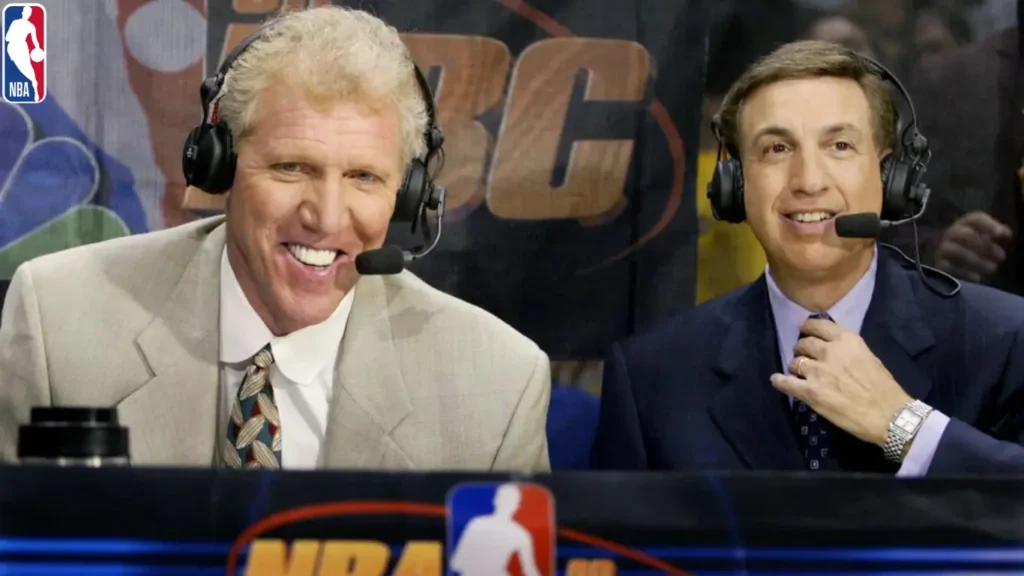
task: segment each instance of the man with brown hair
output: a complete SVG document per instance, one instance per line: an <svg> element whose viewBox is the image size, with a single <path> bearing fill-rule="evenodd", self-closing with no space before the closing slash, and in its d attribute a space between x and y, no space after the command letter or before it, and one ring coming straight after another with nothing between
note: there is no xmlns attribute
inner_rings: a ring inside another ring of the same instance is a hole
<svg viewBox="0 0 1024 576"><path fill-rule="evenodd" d="M905 159L920 152L897 136L899 113L878 65L839 45L809 40L785 45L752 66L729 90L719 115L718 132L726 153L708 193L720 219L748 224L766 253L768 268L757 281L685 313L653 332L613 346L605 362L601 422L592 462L596 468L701 470L724 469L873 471L908 476L949 473L996 473L1024 469L1024 299L969 283L954 295L944 295L937 277L926 284L915 264L871 239L839 238L835 228L836 216L855 213L906 214L914 206L894 205L912 197L894 190L918 191Z"/></svg>

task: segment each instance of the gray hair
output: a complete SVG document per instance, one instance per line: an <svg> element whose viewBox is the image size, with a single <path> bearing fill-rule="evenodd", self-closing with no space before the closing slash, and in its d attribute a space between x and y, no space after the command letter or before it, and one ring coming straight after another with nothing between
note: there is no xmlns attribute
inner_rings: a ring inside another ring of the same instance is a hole
<svg viewBox="0 0 1024 576"><path fill-rule="evenodd" d="M403 164L408 165L414 158L423 158L426 152L424 137L427 121L426 104L415 76L414 63L397 30L368 12L342 7L326 6L312 9L288 12L276 18L267 32L246 49L227 74L218 107L220 117L226 122L236 141L236 148L241 146L252 131L259 97L271 84L283 82L301 86L313 105L327 105L343 101L356 102L378 110L383 105L394 105L398 113Z"/></svg>

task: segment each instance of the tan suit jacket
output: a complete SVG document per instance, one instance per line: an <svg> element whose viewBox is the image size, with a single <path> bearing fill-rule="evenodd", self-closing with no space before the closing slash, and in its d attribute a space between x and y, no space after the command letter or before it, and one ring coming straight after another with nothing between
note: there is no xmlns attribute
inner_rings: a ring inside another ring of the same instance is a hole
<svg viewBox="0 0 1024 576"><path fill-rule="evenodd" d="M129 428L133 465L208 466L215 464L215 445L224 428L219 379L219 268L226 232L219 217L148 234L133 236L50 254L22 265L15 273L0 323L0 461L15 460L18 424L27 423L31 406L116 406L122 422ZM356 286L350 320L342 340L323 449L326 468L504 471L549 469L545 425L551 385L548 357L532 342L486 311L437 291L407 272L395 276L363 277Z"/></svg>

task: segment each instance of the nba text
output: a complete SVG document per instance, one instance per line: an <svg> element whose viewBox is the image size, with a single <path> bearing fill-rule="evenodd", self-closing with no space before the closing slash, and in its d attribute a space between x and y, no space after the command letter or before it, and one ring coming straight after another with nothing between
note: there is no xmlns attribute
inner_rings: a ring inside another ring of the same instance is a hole
<svg viewBox="0 0 1024 576"><path fill-rule="evenodd" d="M31 96L31 84L27 82L7 82L7 94L11 95L12 98L27 98Z"/></svg>
<svg viewBox="0 0 1024 576"><path fill-rule="evenodd" d="M443 543L436 541L410 541L401 546L393 546L383 542L367 540L297 540L290 542L278 539L257 539L251 544L244 574L248 576L317 576L329 574L343 574L348 576L440 576L443 572ZM616 576L616 567L612 560L569 559L564 573L568 576Z"/></svg>

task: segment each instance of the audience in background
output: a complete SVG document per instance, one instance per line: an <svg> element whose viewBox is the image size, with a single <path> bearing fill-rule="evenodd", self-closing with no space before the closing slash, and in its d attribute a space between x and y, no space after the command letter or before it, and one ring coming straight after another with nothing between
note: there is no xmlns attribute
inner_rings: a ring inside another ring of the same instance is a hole
<svg viewBox="0 0 1024 576"><path fill-rule="evenodd" d="M872 58L877 58L875 51L866 33L848 18L837 14L823 16L815 21L811 26L807 36L811 39L820 40L839 44Z"/></svg>
<svg viewBox="0 0 1024 576"><path fill-rule="evenodd" d="M1018 31L1014 26L980 42L942 53L919 69L913 88L920 122L927 132L934 159L925 178L932 190L932 201L919 226L919 243L924 261L962 279L987 283L1004 290L1024 294L1024 271L1020 233L1022 204L1019 171L1024 153L1024 123ZM904 248L914 248L912 229L892 230L893 240Z"/></svg>
<svg viewBox="0 0 1024 576"><path fill-rule="evenodd" d="M913 35L913 46L918 65L933 65L941 60L943 53L966 43L970 40L970 30L967 23L962 16L955 14L946 14L936 9L926 9L915 14L915 25Z"/></svg>

